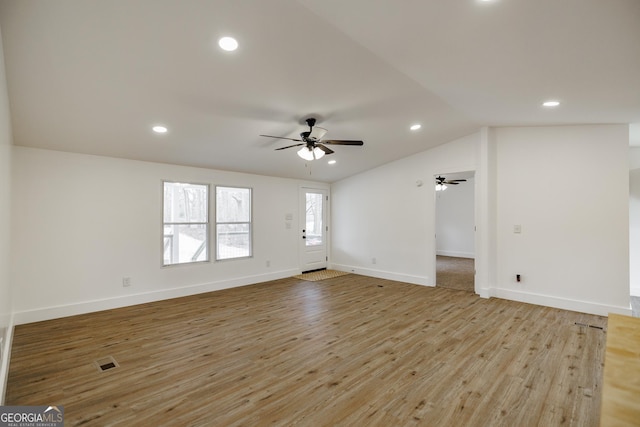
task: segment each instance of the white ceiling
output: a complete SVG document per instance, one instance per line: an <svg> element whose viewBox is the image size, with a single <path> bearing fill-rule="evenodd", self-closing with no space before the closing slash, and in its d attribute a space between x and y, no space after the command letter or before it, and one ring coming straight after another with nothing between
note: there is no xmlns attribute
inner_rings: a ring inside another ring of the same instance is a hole
<svg viewBox="0 0 640 427"><path fill-rule="evenodd" d="M198 0L0 0L0 17L15 145L331 182L471 133L485 125L496 126L600 123L640 123L640 0L430 0ZM274 151L290 142L259 137L264 134L298 137L304 117L317 116L319 125L328 129L327 139L364 139L364 147L334 147L336 153L305 165L294 149ZM222 52L216 42L223 34L235 36L241 45L235 53ZM149 129L160 122L170 128L166 135L156 135ZM541 108L541 102L553 98L563 103L553 110ZM411 133L409 125L420 122L423 129ZM640 145L640 135L632 134L632 143ZM332 166L326 163L331 157L338 161Z"/></svg>

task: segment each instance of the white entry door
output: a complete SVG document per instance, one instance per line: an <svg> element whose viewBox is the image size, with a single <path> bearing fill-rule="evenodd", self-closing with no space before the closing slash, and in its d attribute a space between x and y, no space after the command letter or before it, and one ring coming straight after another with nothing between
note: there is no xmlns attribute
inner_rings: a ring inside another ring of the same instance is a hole
<svg viewBox="0 0 640 427"><path fill-rule="evenodd" d="M308 271L320 269L327 267L327 235L328 229L326 220L327 206L328 201L327 190L321 189L302 188L300 196L301 220L300 243L300 258L302 271Z"/></svg>

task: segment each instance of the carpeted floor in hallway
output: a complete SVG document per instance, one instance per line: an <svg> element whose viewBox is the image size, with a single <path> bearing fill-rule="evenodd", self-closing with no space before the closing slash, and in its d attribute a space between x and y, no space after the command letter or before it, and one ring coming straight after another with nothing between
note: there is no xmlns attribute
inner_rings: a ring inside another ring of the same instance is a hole
<svg viewBox="0 0 640 427"><path fill-rule="evenodd" d="M463 258L444 256L436 256L436 286L440 287L466 291L471 292L475 292L474 285L474 259L468 258Z"/></svg>

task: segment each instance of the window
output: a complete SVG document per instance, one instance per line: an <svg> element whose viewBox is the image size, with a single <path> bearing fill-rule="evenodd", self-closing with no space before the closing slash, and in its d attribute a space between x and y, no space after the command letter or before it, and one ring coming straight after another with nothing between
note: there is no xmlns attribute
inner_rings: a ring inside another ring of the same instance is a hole
<svg viewBox="0 0 640 427"><path fill-rule="evenodd" d="M250 188L223 187L216 187L216 238L217 244L216 259L220 260L236 258L248 257L252 256L252 225L251 221L252 215L252 192Z"/></svg>
<svg viewBox="0 0 640 427"><path fill-rule="evenodd" d="M165 181L163 191L163 266L196 262L209 261L209 219L208 215L209 197L209 185L172 182Z"/></svg>

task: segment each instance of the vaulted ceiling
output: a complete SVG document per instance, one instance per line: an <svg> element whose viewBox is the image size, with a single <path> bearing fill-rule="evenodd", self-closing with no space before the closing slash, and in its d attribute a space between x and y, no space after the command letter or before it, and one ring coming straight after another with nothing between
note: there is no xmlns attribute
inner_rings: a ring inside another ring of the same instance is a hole
<svg viewBox="0 0 640 427"><path fill-rule="evenodd" d="M0 0L0 22L15 145L331 182L469 134L484 126L509 126L602 123L640 123L640 0L348 0ZM296 155L296 149L274 151L292 142L258 136L264 134L297 138L308 116L314 116L327 131L326 139L364 139L364 147L333 147L335 154L307 163ZM233 35L240 45L233 53L219 49L218 38ZM160 123L169 131L158 135L150 129ZM561 101L556 108L541 107L546 100ZM640 144L640 135L632 134L632 144ZM415 132L408 128L417 122L423 126Z"/></svg>

